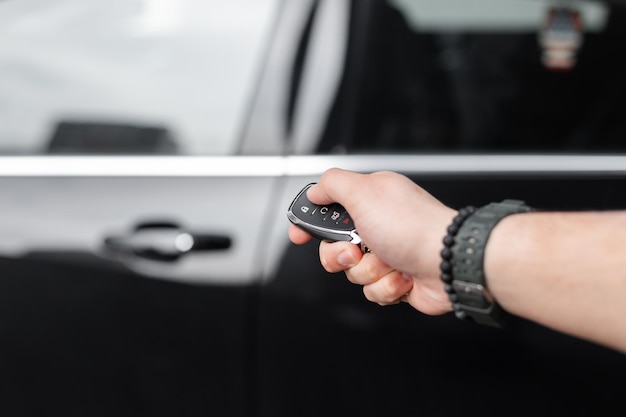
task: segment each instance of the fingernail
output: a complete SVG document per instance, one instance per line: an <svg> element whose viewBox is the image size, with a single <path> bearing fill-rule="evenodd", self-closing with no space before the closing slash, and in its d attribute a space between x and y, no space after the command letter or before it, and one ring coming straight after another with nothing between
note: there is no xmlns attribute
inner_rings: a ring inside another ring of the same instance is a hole
<svg viewBox="0 0 626 417"><path fill-rule="evenodd" d="M338 262L342 265L346 267L350 267L354 266L355 262L354 258L353 258L352 254L347 251L342 251L338 256Z"/></svg>
<svg viewBox="0 0 626 417"><path fill-rule="evenodd" d="M413 279L414 278L410 275L406 273L402 273L402 275L401 275L404 280L408 281L412 281Z"/></svg>

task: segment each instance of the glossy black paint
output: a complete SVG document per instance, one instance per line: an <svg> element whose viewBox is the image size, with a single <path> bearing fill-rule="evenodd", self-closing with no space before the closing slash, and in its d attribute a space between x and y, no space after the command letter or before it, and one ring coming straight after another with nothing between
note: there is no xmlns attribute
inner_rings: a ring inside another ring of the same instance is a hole
<svg viewBox="0 0 626 417"><path fill-rule="evenodd" d="M288 247L275 278L262 286L195 286L146 278L116 267L65 253L55 256L38 254L0 261L0 414L8 416L311 416L331 415L386 416L450 416L454 415L551 416L601 415L623 408L623 389L626 385L626 358L622 355L515 318L502 330L463 323L450 316L426 317L404 305L383 308L365 301L360 288L349 283L341 274L329 275L320 266L315 243ZM317 152L381 152L570 152L593 153L624 150L624 32L625 7L614 7L606 34L589 34L578 67L570 74L547 73L540 65L535 33L494 36L487 34L412 33L397 10L384 1L351 0L350 41L344 74ZM626 208L626 178L622 175L515 175L487 174L410 176L451 207L482 204L506 198L522 199L538 209L603 209ZM289 97L285 107L285 137L291 131L315 13L313 7L294 58ZM166 133L158 131L149 155L173 149ZM462 64L454 69L446 65L445 55L454 51ZM122 143L123 152L137 153Z"/></svg>
<svg viewBox="0 0 626 417"><path fill-rule="evenodd" d="M302 246L289 245L274 279L263 285L233 286L194 286L141 277L105 262L70 254L32 253L23 258L0 260L0 410L4 415L115 416L217 415L240 416L314 416L339 413L349 415L471 415L467 405L485 401L487 409L510 416L588 415L620 406L622 390L626 383L626 360L623 355L513 317L503 331L458 321L451 316L427 317L404 305L382 308L365 300L359 287L349 283L342 274L327 274L320 265L315 242ZM467 175L410 176L414 180L453 207L513 197L524 199L534 207L548 209L609 209L626 207L626 177L619 175L550 175L542 174L521 176Z"/></svg>
<svg viewBox="0 0 626 417"><path fill-rule="evenodd" d="M362 416L403 415L443 416L487 414L517 416L591 415L621 406L621 394L626 383L626 357L615 352L553 331L518 318L511 317L503 330L455 320L454 316L428 317L405 305L380 307L365 300L360 287L350 284L342 274L328 274L321 267L317 253L317 242L312 242L302 247L290 246L275 281L262 287L259 319L258 402L261 416L282 416L357 415ZM505 178L491 178L467 175L463 177L413 177L417 182L454 207L512 197L524 199L537 208L569 210L587 208L608 209L626 206L626 178L524 176Z"/></svg>
<svg viewBox="0 0 626 417"><path fill-rule="evenodd" d="M246 399L251 396L254 349L253 332L244 330L251 326L251 310L255 304L251 287L200 287L144 278L94 262L82 263L65 255L56 259L32 257L0 260L0 414L8 416L199 416L213 415L244 416L255 415Z"/></svg>

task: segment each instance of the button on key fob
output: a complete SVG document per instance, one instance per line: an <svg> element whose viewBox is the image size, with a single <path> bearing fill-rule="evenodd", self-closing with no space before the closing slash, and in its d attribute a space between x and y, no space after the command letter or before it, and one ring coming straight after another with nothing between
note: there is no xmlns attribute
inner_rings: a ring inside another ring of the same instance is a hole
<svg viewBox="0 0 626 417"><path fill-rule="evenodd" d="M333 203L326 205L317 205L308 200L305 192L316 183L311 183L304 187L295 198L289 207L287 214L289 220L294 224L313 236L322 240L337 241L348 241L354 244L360 244L362 249L366 250L357 232L351 217L344 207L337 203Z"/></svg>

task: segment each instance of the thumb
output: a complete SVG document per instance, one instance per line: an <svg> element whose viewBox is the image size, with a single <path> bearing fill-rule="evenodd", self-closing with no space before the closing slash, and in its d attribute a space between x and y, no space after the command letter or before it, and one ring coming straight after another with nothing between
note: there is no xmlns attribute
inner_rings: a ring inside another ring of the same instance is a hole
<svg viewBox="0 0 626 417"><path fill-rule="evenodd" d="M361 185L366 175L337 168L331 168L323 173L318 183L307 191L307 196L313 203L321 205L335 202L340 204L350 211L350 208L357 205L358 197L358 190L364 189Z"/></svg>

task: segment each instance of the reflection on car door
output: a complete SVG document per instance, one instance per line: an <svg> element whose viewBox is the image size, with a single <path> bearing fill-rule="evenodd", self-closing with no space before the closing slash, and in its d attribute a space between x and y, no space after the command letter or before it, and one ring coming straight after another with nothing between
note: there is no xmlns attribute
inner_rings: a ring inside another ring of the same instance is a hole
<svg viewBox="0 0 626 417"><path fill-rule="evenodd" d="M9 414L73 414L73 409L85 414L131 415L132 410L140 410L143 415L181 415L180 407L226 415L245 415L250 393L249 378L252 354L254 290L262 275L257 263L264 257L264 234L281 165L276 158L94 157L9 157L0 161L0 270L0 310L2 407ZM25 401L27 395L36 395L39 401Z"/></svg>
<svg viewBox="0 0 626 417"><path fill-rule="evenodd" d="M221 415L236 416L255 415L256 327L257 290L267 268L266 256L271 247L284 247L285 235L279 244L264 244L277 218L274 204L285 174L284 153L282 108L298 42L315 2L254 1L233 3L147 2L144 8L128 8L126 4L69 5L60 12L52 6L42 13L56 29L43 63L32 40L46 39L36 25L10 26L14 48L8 48L8 70L20 79L19 88L42 85L31 94L6 94L7 104L13 99L25 113L30 125L14 120L7 132L41 132L52 124L55 130L51 139L40 133L10 144L8 156L0 157L0 334L2 338L0 349L0 410L7 415ZM264 74L274 80L273 107L252 106L259 64L266 62ZM82 16L98 16L99 9L110 12L96 22L118 22L120 31L94 31ZM133 33L135 17L145 18L146 26ZM251 19L243 32L239 14L244 10ZM11 10L28 19L29 4ZM280 35L266 41L266 27L273 29ZM33 156L32 141L43 155ZM187 153L223 156L174 156ZM212 7L220 12L199 17ZM253 121L275 128L269 132ZM247 125L244 141L236 143ZM75 35L85 28L85 40Z"/></svg>

